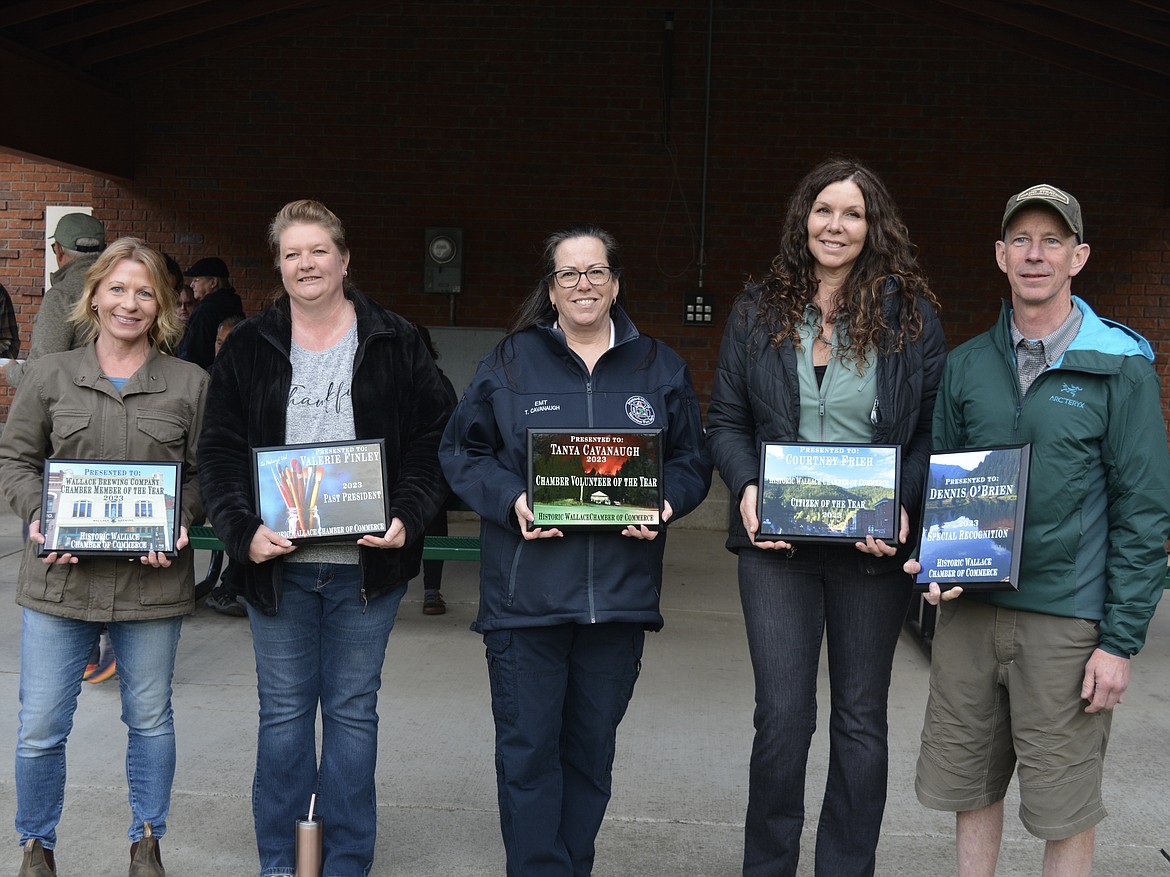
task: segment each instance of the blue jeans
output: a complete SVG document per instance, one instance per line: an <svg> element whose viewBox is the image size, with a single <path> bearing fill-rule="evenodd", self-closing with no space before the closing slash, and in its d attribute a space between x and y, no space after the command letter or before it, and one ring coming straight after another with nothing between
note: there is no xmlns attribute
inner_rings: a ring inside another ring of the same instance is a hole
<svg viewBox="0 0 1170 877"><path fill-rule="evenodd" d="M509 877L585 877L591 873L594 859L594 843L611 795L611 775L616 746L616 730L627 709L640 668L645 633L641 624L608 623L584 626L572 624L490 631L484 634L496 731L496 766L500 817Z"/></svg>
<svg viewBox="0 0 1170 877"><path fill-rule="evenodd" d="M141 840L144 822L150 822L155 836L165 835L176 756L171 694L174 662L182 624L181 617L145 621L91 622L54 616L26 608L22 612L19 728L15 762L17 800L16 827L22 844L36 838L48 849L56 847L56 828L62 812L66 779L66 743L72 724L86 664L104 626L108 629L117 659L123 721L128 729L126 766L132 821L127 835L131 841Z"/></svg>
<svg viewBox="0 0 1170 877"><path fill-rule="evenodd" d="M357 565L284 563L283 591L276 616L268 616L248 606L256 660L260 714L255 777L253 785L253 813L262 877L295 872L295 820L308 812L311 795L317 794L316 809L324 824L324 877L366 877L373 864L376 830L377 696L387 644L406 585L363 604L360 594L360 571ZM321 756L318 766L315 729L318 704L322 715Z"/></svg>
<svg viewBox="0 0 1170 877"><path fill-rule="evenodd" d="M755 732L750 767L743 875L747 877L792 877L796 874L804 816L805 781L809 746L816 727L816 689L822 638L827 637L831 708L829 769L816 840L815 875L826 877L859 877L874 874L876 849L885 805L888 766L887 703L893 656L911 592L911 578L901 571L867 576L859 566L860 553L850 545L814 544L799 546L793 555L745 547L739 553L739 584L756 689Z"/></svg>

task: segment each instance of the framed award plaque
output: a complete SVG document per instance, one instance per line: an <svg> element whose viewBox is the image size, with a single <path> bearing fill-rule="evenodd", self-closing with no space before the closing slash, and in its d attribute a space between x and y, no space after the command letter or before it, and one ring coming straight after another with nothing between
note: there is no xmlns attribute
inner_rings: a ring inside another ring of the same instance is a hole
<svg viewBox="0 0 1170 877"><path fill-rule="evenodd" d="M322 444L301 444L253 449L253 485L258 514L273 531L293 541L354 541L366 534L383 535L389 527L383 439Z"/></svg>
<svg viewBox="0 0 1170 877"><path fill-rule="evenodd" d="M756 540L793 542L804 541L859 541L869 535L888 542L896 540L900 522L899 499L900 447L895 445L861 445L764 442L761 448L758 499L758 517L761 525Z"/></svg>
<svg viewBox="0 0 1170 877"><path fill-rule="evenodd" d="M922 568L915 581L922 590L935 581L944 591L957 585L968 591L1018 590L1030 448L1030 444L931 453L924 496L923 527L919 544L919 561Z"/></svg>
<svg viewBox="0 0 1170 877"><path fill-rule="evenodd" d="M528 454L528 497L534 519L529 528L620 530L631 525L656 529L660 526L663 506L663 470L661 430L601 430L591 429L547 430L530 428L527 432Z"/></svg>
<svg viewBox="0 0 1170 877"><path fill-rule="evenodd" d="M180 462L107 461L48 459L45 464L40 527L45 540L37 552L42 556L55 552L83 556L115 556L138 557L153 550L174 557L179 528L178 511L180 507Z"/></svg>

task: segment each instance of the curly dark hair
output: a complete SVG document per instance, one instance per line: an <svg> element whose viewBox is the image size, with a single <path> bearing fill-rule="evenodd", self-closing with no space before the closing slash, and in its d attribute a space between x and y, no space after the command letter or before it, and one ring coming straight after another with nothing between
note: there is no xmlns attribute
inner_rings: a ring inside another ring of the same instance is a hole
<svg viewBox="0 0 1170 877"><path fill-rule="evenodd" d="M799 332L807 306L814 305L818 286L815 261L808 244L808 217L819 192L835 182L852 181L863 193L868 231L864 246L835 299L830 319L847 327L848 344L839 354L861 366L871 349L885 355L901 351L907 340L917 340L924 325L918 302L921 297L939 311L939 305L917 260L916 251L893 199L878 175L855 159L833 158L820 163L801 180L789 201L780 234L780 250L771 263L769 274L759 281L749 281L745 294L759 292L756 320L769 328L774 347L789 339L799 348ZM896 334L883 314L884 299L891 294L899 297Z"/></svg>

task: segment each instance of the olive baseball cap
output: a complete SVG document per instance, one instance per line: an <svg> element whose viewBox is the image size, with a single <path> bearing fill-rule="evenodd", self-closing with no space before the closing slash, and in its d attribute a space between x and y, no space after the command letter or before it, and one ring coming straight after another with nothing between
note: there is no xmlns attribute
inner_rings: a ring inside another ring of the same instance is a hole
<svg viewBox="0 0 1170 877"><path fill-rule="evenodd" d="M65 249L85 253L99 252L105 247L105 229L102 223L90 215L82 213L70 213L61 217L51 237Z"/></svg>
<svg viewBox="0 0 1170 877"><path fill-rule="evenodd" d="M1083 219L1079 202L1070 194L1054 186L1047 184L1040 184L1027 188L1008 200L1001 225L1001 237L1005 234L1010 218L1026 206L1043 206L1056 210L1062 217L1070 230L1075 234L1078 243L1084 243Z"/></svg>

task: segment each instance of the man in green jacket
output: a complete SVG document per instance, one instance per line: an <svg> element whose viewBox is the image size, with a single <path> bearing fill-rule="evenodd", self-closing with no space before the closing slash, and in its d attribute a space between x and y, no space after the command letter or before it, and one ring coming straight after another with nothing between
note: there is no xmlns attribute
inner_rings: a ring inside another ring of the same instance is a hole
<svg viewBox="0 0 1170 877"><path fill-rule="evenodd" d="M1165 540L1170 533L1170 459L1152 350L1147 341L1126 327L1101 318L1071 292L1071 282L1088 260L1080 204L1071 195L1051 185L1036 185L1008 200L995 256L1012 289L996 326L953 351L946 364L934 413L933 440L936 451L1032 443L1019 590L958 597L963 589L929 586L927 601L941 605L933 645L930 693L916 778L918 799L929 808L956 812L959 877L994 875L1003 827L1004 797L1013 773L1019 770L1020 818L1030 833L1045 840L1044 873L1072 877L1091 873L1095 826L1106 814L1100 792L1112 710L1125 696L1132 657L1141 649L1166 576Z"/></svg>

